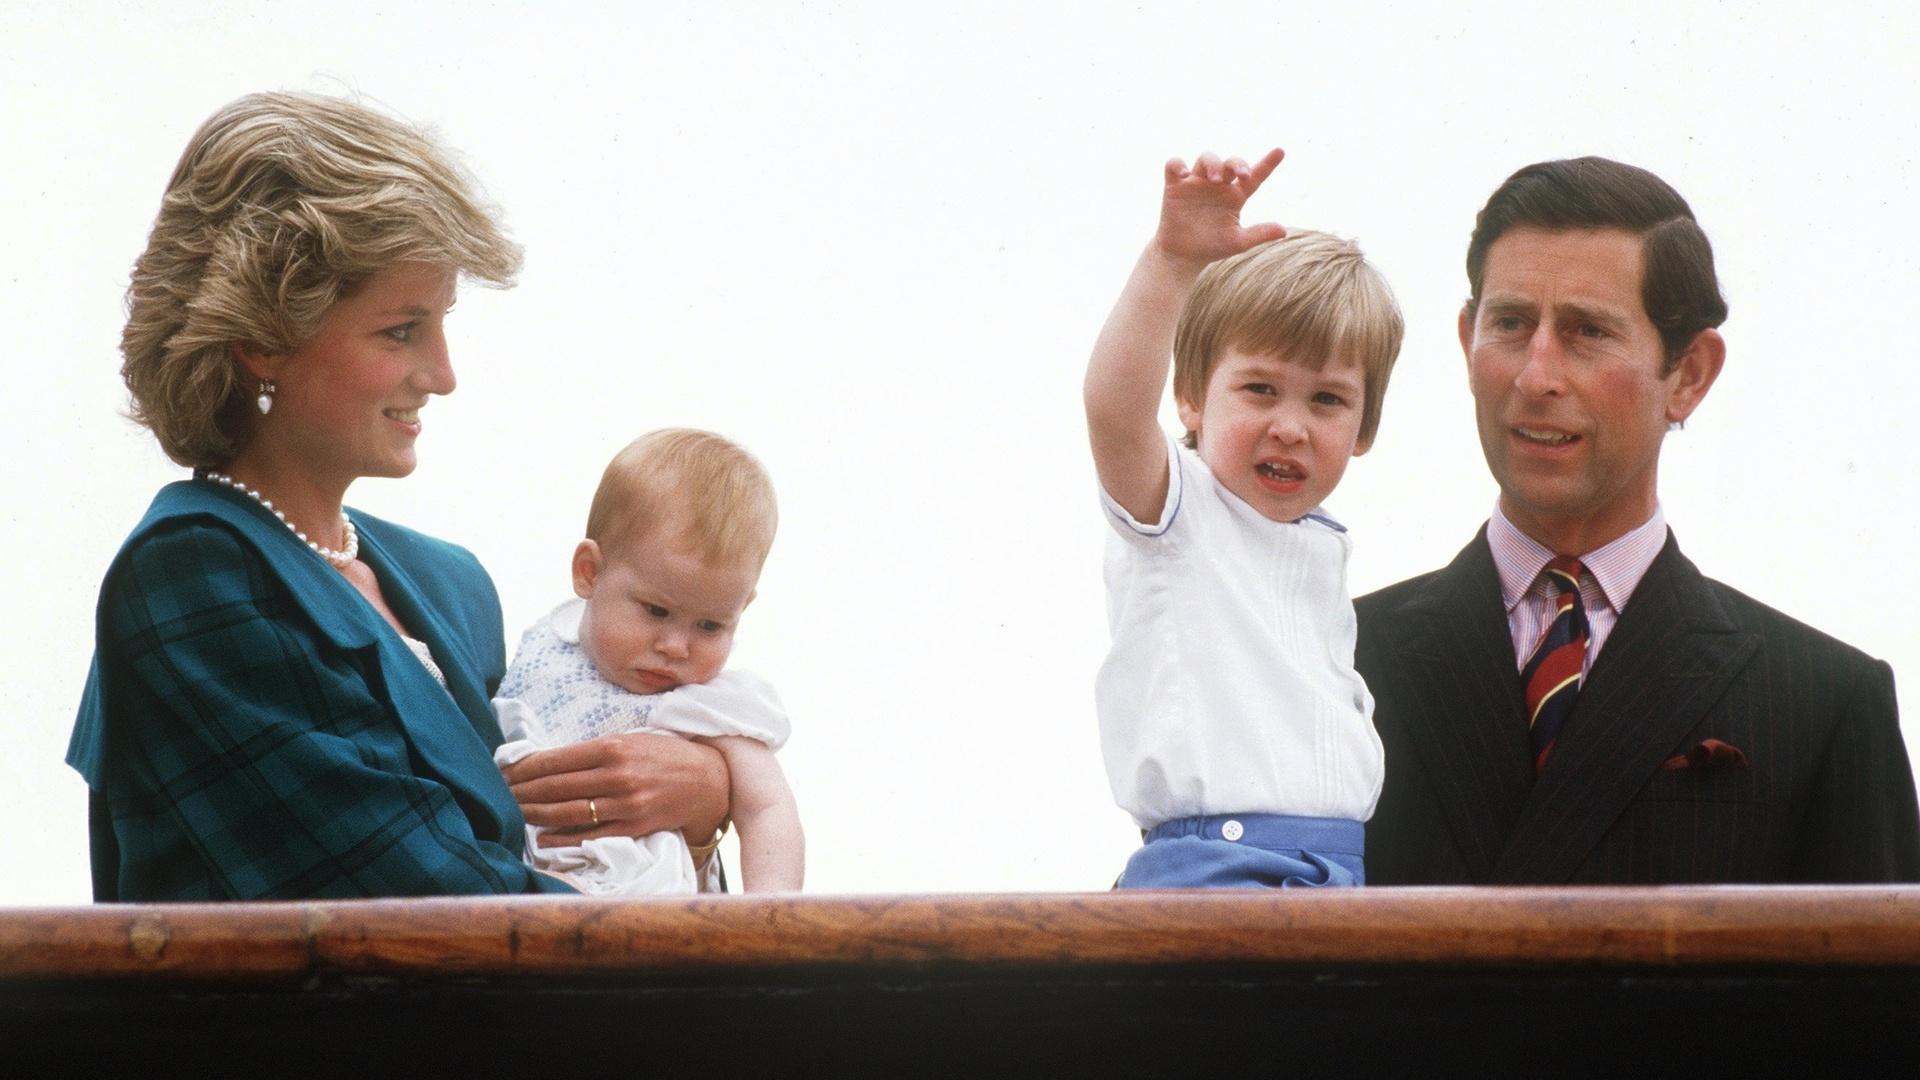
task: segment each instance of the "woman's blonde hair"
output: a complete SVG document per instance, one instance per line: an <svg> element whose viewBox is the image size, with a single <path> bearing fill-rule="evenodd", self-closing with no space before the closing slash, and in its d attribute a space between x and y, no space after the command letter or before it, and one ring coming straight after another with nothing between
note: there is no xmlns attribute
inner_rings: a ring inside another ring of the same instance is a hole
<svg viewBox="0 0 1920 1080"><path fill-rule="evenodd" d="M605 548L646 541L671 543L711 564L762 567L777 529L777 506L771 480L757 459L738 445L714 433L692 429L661 429L642 436L620 451L606 469L591 503L586 536Z"/></svg>
<svg viewBox="0 0 1920 1080"><path fill-rule="evenodd" d="M192 137L169 182L145 250L135 264L128 292L122 374L131 395L130 416L152 429L169 458L192 467L220 466L246 443L255 388L231 355L235 342L272 354L296 350L314 339L326 310L378 272L403 261L424 261L503 288L511 285L521 263L521 249L504 235L494 209L479 200L472 180L425 130L351 101L304 93L257 93L236 100L212 115Z"/></svg>

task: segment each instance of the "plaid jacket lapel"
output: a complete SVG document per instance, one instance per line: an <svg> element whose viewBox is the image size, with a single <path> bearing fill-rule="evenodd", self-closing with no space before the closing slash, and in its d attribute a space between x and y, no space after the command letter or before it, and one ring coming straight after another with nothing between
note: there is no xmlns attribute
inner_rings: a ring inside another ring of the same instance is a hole
<svg viewBox="0 0 1920 1080"><path fill-rule="evenodd" d="M383 596L398 618L439 657L447 682L445 691L490 750L504 741L491 707L492 686L486 684L501 677L502 649L490 626L500 625L498 611L474 612L466 610L475 598L468 594L429 598L446 587L446 581L428 574L413 551L422 538L395 537L395 527L372 516L353 512L354 521L362 536L363 556L381 579ZM425 669L409 654L408 659L425 675Z"/></svg>
<svg viewBox="0 0 1920 1080"><path fill-rule="evenodd" d="M238 492L206 482L180 481L161 489L144 519L127 541L128 547L150 529L169 519L196 516L214 517L239 531L286 585L311 621L333 644L346 651L376 646L385 630L383 621L340 574L295 540L284 525L269 512Z"/></svg>
<svg viewBox="0 0 1920 1080"><path fill-rule="evenodd" d="M123 544L106 576L112 577L126 553L143 536L167 522L180 518L205 517L216 519L238 530L295 594L318 628L341 650L373 649L379 640L378 617L339 575L294 541L282 523L245 496L226 488L202 482L178 481L163 487ZM105 708L95 656L68 750L68 761L90 784L98 784L102 775L102 759L109 742L102 726ZM106 625L106 611L96 608L96 626ZM337 602L315 604L312 598L330 596ZM351 597L353 604L338 602Z"/></svg>
<svg viewBox="0 0 1920 1080"><path fill-rule="evenodd" d="M477 658L470 640L499 641L498 630L479 629L463 634L445 624L423 593L421 581L436 580L440 594L459 595L459 577L449 582L436 562L450 558L453 549L365 514L352 513L365 552L381 581L383 595L398 617L452 663L442 664L450 684L444 690L387 624L347 580L291 537L283 523L242 494L204 482L182 481L163 488L135 535L166 519L197 513L215 517L239 530L285 584L310 621L340 650L368 653L377 664L407 738L422 759L425 773L448 785L471 816L484 816L494 826L494 837L518 831L519 818L490 754L501 739L482 679L498 677L502 660ZM491 609L491 627L500 627L499 610ZM461 611L484 624L487 614L467 612ZM476 819L476 832L487 832Z"/></svg>

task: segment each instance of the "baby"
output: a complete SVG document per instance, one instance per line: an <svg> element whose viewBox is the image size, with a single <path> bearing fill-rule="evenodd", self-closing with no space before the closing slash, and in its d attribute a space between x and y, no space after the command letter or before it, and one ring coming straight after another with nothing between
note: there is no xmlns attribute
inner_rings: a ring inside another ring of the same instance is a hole
<svg viewBox="0 0 1920 1080"><path fill-rule="evenodd" d="M1353 457L1370 447L1403 331L1390 290L1353 244L1322 234L1239 224L1240 208L1282 160L1277 149L1255 164L1203 155L1190 170L1179 159L1167 163L1160 224L1097 341L1084 385L1091 445L1111 528L1105 571L1113 645L1095 686L1103 752L1114 796L1146 836L1117 883L1121 887L1340 885L1364 883L1363 823L1372 813L1383 780L1382 746L1370 723L1372 699L1353 667L1356 622L1344 575L1351 544L1345 529L1321 507ZM1187 437L1175 444L1157 424L1171 353L1176 407Z"/></svg>
<svg viewBox="0 0 1920 1080"><path fill-rule="evenodd" d="M592 501L585 537L573 552L572 575L576 596L528 629L493 701L507 742L494 755L502 767L543 749L610 734L637 732L697 738L722 752L731 776L730 813L738 834L746 891L797 891L803 883L804 843L795 803L773 752L788 738L788 720L771 686L749 673L724 670L739 618L750 601L774 536L777 516L772 484L757 461L727 439L702 431L671 429L646 434L621 451L608 466ZM528 861L594 894L690 893L717 879L697 869L687 843L678 832L588 839L576 846L540 847L537 828L529 826Z"/></svg>

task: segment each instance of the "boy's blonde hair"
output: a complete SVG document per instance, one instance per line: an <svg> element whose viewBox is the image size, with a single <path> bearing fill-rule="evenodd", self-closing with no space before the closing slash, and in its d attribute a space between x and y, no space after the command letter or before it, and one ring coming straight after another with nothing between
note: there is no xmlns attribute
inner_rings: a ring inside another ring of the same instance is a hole
<svg viewBox="0 0 1920 1080"><path fill-rule="evenodd" d="M232 102L210 117L191 138L169 182L146 247L132 270L122 348L132 418L152 429L167 455L184 466L222 466L242 449L251 433L257 387L235 363L230 350L237 341L273 354L295 351L313 340L328 309L380 271L403 261L423 261L500 287L512 284L522 256L459 163L423 129L352 101L304 93L255 93Z"/></svg>
<svg viewBox="0 0 1920 1080"><path fill-rule="evenodd" d="M772 483L761 464L743 448L715 433L677 427L647 433L620 450L607 467L591 503L586 536L604 548L649 540L669 542L711 564L763 566L777 528L777 507ZM675 530L668 536L659 531L662 527Z"/></svg>
<svg viewBox="0 0 1920 1080"><path fill-rule="evenodd" d="M1359 443L1368 446L1377 431L1385 390L1404 335L1403 318L1390 288L1355 243L1321 232L1302 230L1209 265L1201 275L1180 316L1175 336L1173 385L1176 396L1196 408L1203 405L1210 376L1220 355L1231 348L1250 353L1280 355L1319 371L1332 356L1350 357L1363 368L1365 389ZM1188 432L1185 445L1195 446L1194 433Z"/></svg>

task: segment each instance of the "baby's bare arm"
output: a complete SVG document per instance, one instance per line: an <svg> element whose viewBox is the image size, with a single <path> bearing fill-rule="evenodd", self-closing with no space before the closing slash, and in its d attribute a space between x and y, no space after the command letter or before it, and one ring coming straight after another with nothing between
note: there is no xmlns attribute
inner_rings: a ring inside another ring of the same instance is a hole
<svg viewBox="0 0 1920 1080"><path fill-rule="evenodd" d="M743 890L748 892L799 891L804 879L804 838L794 799L773 751L756 739L739 735L700 739L719 750L725 759L731 776L731 811L741 850Z"/></svg>
<svg viewBox="0 0 1920 1080"><path fill-rule="evenodd" d="M1099 336L1088 366L1084 392L1093 457L1102 488L1138 521L1158 520L1168 489L1168 461L1157 414L1167 380L1177 319L1201 271L1211 262L1286 235L1278 223L1241 227L1240 209L1278 165L1283 153L1276 148L1251 166L1237 158L1223 160L1204 153L1190 170L1179 158L1167 162L1159 229L1139 260Z"/></svg>

